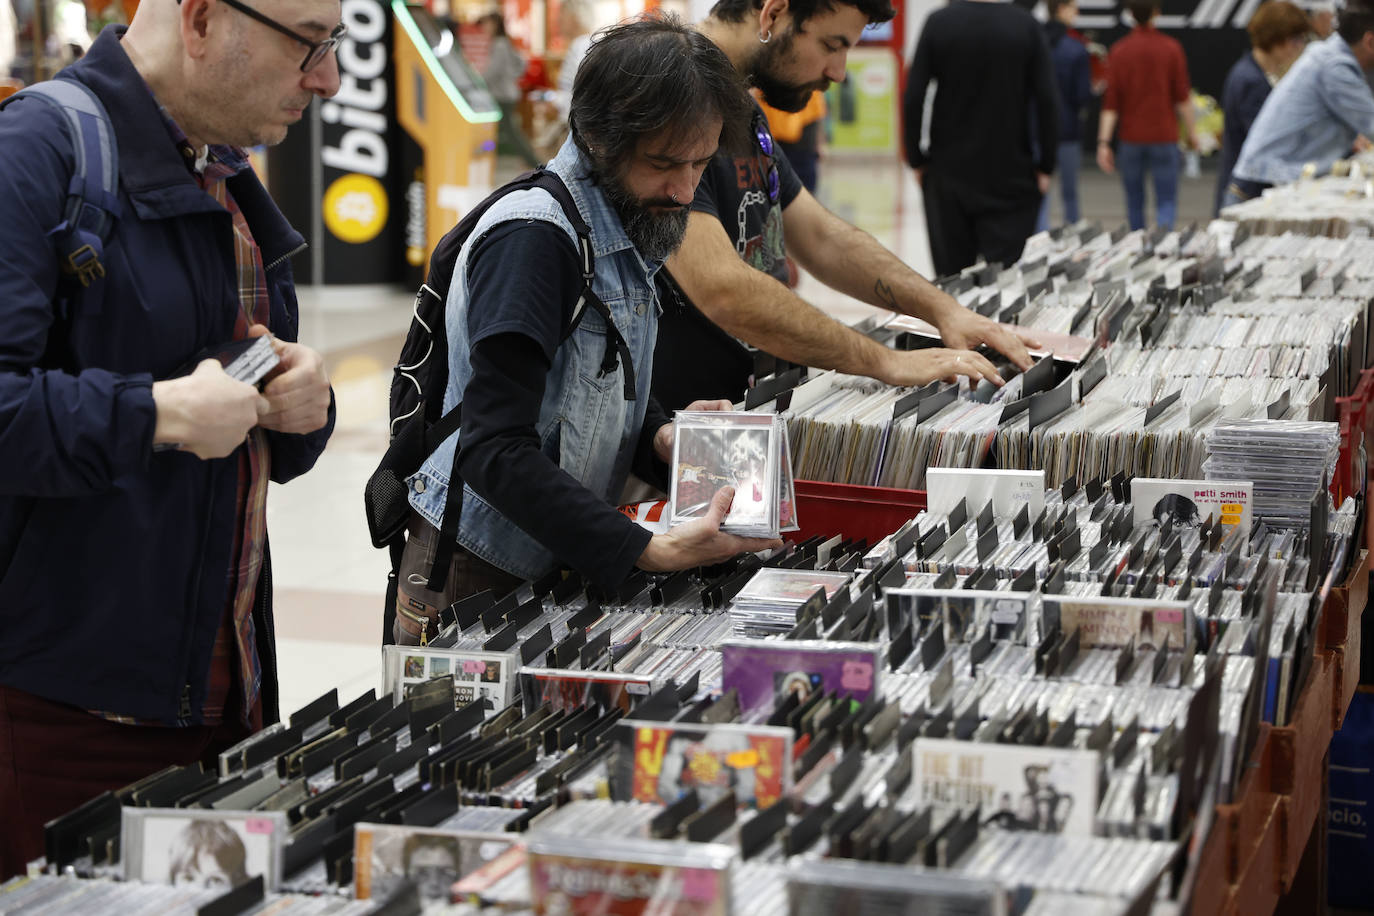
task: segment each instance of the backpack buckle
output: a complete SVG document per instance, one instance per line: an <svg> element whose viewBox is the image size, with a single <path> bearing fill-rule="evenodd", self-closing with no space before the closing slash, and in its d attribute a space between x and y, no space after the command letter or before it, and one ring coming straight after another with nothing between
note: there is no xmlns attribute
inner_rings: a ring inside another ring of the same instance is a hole
<svg viewBox="0 0 1374 916"><path fill-rule="evenodd" d="M105 270L95 249L87 243L69 254L61 268L64 273L74 275L83 287L89 287L94 280L105 276Z"/></svg>

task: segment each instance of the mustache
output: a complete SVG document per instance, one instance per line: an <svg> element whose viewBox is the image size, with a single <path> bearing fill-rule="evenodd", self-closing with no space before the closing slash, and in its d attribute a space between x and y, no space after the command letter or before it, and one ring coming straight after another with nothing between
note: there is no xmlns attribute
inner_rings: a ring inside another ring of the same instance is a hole
<svg viewBox="0 0 1374 916"><path fill-rule="evenodd" d="M643 208L653 208L674 211L674 212L687 210L687 205L676 202L669 198L647 198L639 201L638 205Z"/></svg>

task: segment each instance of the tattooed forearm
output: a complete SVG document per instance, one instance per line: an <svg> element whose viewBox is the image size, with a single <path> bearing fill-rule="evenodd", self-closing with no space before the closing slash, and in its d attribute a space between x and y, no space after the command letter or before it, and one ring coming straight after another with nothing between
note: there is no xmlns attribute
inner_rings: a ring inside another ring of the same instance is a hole
<svg viewBox="0 0 1374 916"><path fill-rule="evenodd" d="M892 289L882 278L878 278L874 288L876 296L883 306L895 312L901 312L896 297Z"/></svg>

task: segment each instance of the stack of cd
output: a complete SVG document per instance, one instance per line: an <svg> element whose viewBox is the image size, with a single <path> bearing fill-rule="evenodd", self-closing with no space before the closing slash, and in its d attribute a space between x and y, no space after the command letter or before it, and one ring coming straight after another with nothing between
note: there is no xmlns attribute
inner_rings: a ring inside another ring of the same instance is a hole
<svg viewBox="0 0 1374 916"><path fill-rule="evenodd" d="M732 604L730 613L736 635L763 635L788 632L795 624L798 609L819 590L824 590L827 604L852 578L849 573L808 570L794 570L765 568L759 570L738 594Z"/></svg>
<svg viewBox="0 0 1374 916"><path fill-rule="evenodd" d="M1310 522L1313 500L1330 482L1339 448L1339 433L1336 423L1237 419L1216 424L1207 437L1207 458L1202 468L1209 479L1245 479L1254 481L1254 516L1278 527L1306 528Z"/></svg>
<svg viewBox="0 0 1374 916"><path fill-rule="evenodd" d="M748 537L777 538L781 532L798 530L791 459L786 426L777 415L741 412L679 411L674 420L674 444L671 480L672 521L673 526L709 516L714 496L724 487L734 488L733 500L719 525L722 531Z"/></svg>

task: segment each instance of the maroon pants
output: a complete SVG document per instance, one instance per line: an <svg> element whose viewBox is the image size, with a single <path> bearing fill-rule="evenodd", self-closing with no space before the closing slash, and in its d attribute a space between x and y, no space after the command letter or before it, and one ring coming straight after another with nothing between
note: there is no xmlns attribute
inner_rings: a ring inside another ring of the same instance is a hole
<svg viewBox="0 0 1374 916"><path fill-rule="evenodd" d="M216 767L218 754L247 737L250 732L235 718L220 725L177 728L130 726L107 721L76 708L0 685L0 882L23 872L27 862L44 854L43 824L74 809L105 791L119 789L170 765L182 765L201 760L208 767Z"/></svg>

